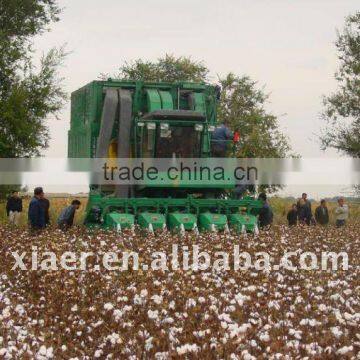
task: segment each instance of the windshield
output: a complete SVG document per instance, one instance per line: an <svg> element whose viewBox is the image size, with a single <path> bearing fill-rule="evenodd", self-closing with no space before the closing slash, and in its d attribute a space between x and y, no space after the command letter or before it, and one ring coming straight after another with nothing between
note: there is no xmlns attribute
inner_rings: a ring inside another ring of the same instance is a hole
<svg viewBox="0 0 360 360"><path fill-rule="evenodd" d="M160 126L157 127L156 136L156 157L159 158L188 158L195 157L195 158L200 156L201 137L201 131L196 131L193 125L189 126L170 126L166 129L160 129Z"/></svg>

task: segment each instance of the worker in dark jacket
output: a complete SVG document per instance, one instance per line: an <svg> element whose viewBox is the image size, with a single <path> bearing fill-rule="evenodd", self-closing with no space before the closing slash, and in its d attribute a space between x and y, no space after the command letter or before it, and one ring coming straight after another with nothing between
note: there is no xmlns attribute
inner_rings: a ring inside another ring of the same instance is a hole
<svg viewBox="0 0 360 360"><path fill-rule="evenodd" d="M59 228L65 231L73 225L73 222L76 210L78 210L81 204L79 200L73 200L70 206L67 207L63 209L57 221Z"/></svg>
<svg viewBox="0 0 360 360"><path fill-rule="evenodd" d="M29 206L28 213L29 224L31 228L31 230L39 230L44 229L46 225L44 208L41 203L41 199L44 197L44 193L42 187L38 187L34 189L34 196L30 202Z"/></svg>
<svg viewBox="0 0 360 360"><path fill-rule="evenodd" d="M271 225L273 221L273 213L271 208L267 200L267 197L265 193L261 193L258 198L258 199L262 201L263 205L259 212L259 219L258 217L260 229L261 228L265 228Z"/></svg>
<svg viewBox="0 0 360 360"><path fill-rule="evenodd" d="M303 193L301 198L297 203L298 218L300 222L300 223L310 225L313 216L312 215L311 203L307 198L307 194Z"/></svg>
<svg viewBox="0 0 360 360"><path fill-rule="evenodd" d="M289 226L296 226L297 224L298 214L297 209L297 205L295 204L293 204L291 209L289 211L287 215L287 218Z"/></svg>
<svg viewBox="0 0 360 360"><path fill-rule="evenodd" d="M328 209L326 205L326 201L324 200L325 199L321 200L320 206L317 207L315 211L315 219L317 223L323 225L327 225L329 222L329 214Z"/></svg>
<svg viewBox="0 0 360 360"><path fill-rule="evenodd" d="M45 215L45 222L46 226L49 226L50 224L50 218L49 214L50 202L47 198L44 197L40 199L40 202L44 209Z"/></svg>
<svg viewBox="0 0 360 360"><path fill-rule="evenodd" d="M19 224L20 216L23 208L22 207L22 200L19 196L19 195L18 191L14 190L13 190L10 197L8 198L6 208L7 215L9 219L10 224L18 226Z"/></svg>
<svg viewBox="0 0 360 360"><path fill-rule="evenodd" d="M216 128L212 136L212 155L215 157L226 157L226 155L228 140L232 140L234 136L233 132L228 128L228 126L227 122L225 122L220 126L216 127Z"/></svg>

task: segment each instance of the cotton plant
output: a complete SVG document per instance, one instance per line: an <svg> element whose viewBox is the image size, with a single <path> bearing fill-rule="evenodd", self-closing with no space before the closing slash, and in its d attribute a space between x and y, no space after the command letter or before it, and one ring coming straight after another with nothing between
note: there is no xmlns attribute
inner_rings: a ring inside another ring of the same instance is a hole
<svg viewBox="0 0 360 360"><path fill-rule="evenodd" d="M0 227L1 260L0 267L0 358L9 359L25 358L44 359L58 358L79 359L153 358L157 359L180 358L212 358L248 359L339 358L355 359L360 350L360 253L359 224L349 225L345 229L314 227L287 228L279 225L256 236L250 235L245 238L239 234L201 233L197 237L190 233L180 236L167 232L151 235L123 231L121 234L106 230L71 229L66 233L50 229L46 230L37 237L30 237L26 230ZM256 270L253 265L247 271L214 269L196 270L191 269L145 270L112 271L102 267L95 269L97 262L104 253L130 251L139 253L139 262L151 262L153 253L161 251L171 255L172 244L178 244L180 261L185 247L190 250L195 243L214 258L217 251L232 253L234 244L253 255L259 251L268 253L274 263L278 263L284 251L292 251L298 255L305 251L347 251L350 258L349 270L326 271L302 270L292 271L282 267L268 271ZM12 270L12 251L30 253L34 246L40 254L51 250L58 256L66 251L94 253L87 270L26 271Z"/></svg>

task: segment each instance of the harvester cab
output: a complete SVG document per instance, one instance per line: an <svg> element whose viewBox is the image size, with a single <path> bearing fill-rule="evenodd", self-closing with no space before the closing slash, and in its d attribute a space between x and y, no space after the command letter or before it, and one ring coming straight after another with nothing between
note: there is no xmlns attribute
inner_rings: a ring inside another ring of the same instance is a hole
<svg viewBox="0 0 360 360"><path fill-rule="evenodd" d="M152 83L137 81L94 81L71 94L71 127L69 133L69 158L132 158L136 159L179 158L211 158L211 137L217 123L216 111L219 94L218 87L200 83ZM99 226L121 230L137 225L151 231L168 228L169 230L183 232L187 230L227 231L231 228L243 232L257 232L257 215L262 203L252 198L234 199L219 196L225 189L234 188L235 184L220 185L211 183L196 186L189 180L172 185L160 186L155 183L136 185L117 185L113 186L91 185L85 221L90 226Z"/></svg>

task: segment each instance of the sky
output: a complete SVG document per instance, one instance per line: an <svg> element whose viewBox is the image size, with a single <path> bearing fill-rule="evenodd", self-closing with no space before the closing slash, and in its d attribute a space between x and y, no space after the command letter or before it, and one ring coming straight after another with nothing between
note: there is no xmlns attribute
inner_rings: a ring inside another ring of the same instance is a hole
<svg viewBox="0 0 360 360"><path fill-rule="evenodd" d="M100 2L95 0L60 0L59 4L63 9L60 22L52 25L51 31L34 39L38 57L54 46L65 44L69 54L60 72L65 88L68 94L98 77L100 73L114 73L125 62L139 58L154 60L168 53L177 56L190 56L195 60L202 60L211 71L210 76L213 82L230 71L240 75L248 75L271 95L266 109L279 117L281 129L289 138L294 150L303 157L336 157L341 156L332 150L321 152L318 138L324 123L320 117L323 96L336 90L334 75L338 65L335 47L336 29L342 30L345 17L359 9L359 0L274 0L270 1L260 0L183 0L179 2L164 0L104 0ZM67 135L70 119L70 104L68 103L60 114L60 121L49 117L48 122L52 139L49 148L44 154L48 157L67 157ZM324 188L315 190L319 195L332 193L337 190Z"/></svg>

